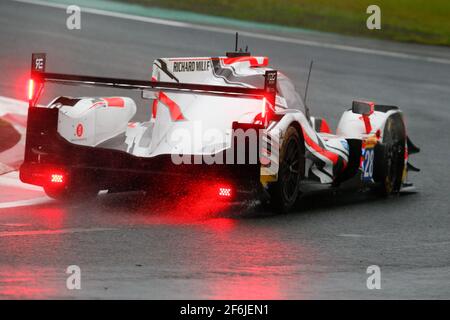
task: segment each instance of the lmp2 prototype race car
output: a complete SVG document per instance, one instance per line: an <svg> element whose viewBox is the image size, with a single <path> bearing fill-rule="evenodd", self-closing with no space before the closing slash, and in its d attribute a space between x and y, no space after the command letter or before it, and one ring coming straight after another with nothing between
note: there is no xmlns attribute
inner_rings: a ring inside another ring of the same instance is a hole
<svg viewBox="0 0 450 320"><path fill-rule="evenodd" d="M110 193L134 190L143 190L177 195L186 190L194 190L198 198L223 199L227 201L257 198L279 211L285 212L291 209L301 195L311 190L336 188L350 181L356 182L360 188L375 189L386 195L398 192L411 185L407 182L408 171L417 169L409 164L409 155L420 150L408 138L402 113L398 107L353 100L352 107L344 112L334 134L324 119L310 116L304 100L295 90L293 83L282 73L269 67L267 57L254 56L241 50L217 57L160 58L154 61L151 81L146 81L51 73L45 71L46 55L42 53L33 54L28 91L29 105L25 157L20 170L21 181L43 187L48 196L58 199L82 199L96 196L101 189ZM131 97L80 97L58 96L45 107L37 104L45 83L115 88L138 91L151 110L147 120L139 122L132 121L137 109L136 103Z"/></svg>

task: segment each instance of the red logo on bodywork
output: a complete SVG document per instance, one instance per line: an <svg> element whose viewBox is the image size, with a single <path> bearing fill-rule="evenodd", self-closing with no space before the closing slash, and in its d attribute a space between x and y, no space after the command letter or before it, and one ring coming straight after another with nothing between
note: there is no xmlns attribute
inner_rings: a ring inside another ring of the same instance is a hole
<svg viewBox="0 0 450 320"><path fill-rule="evenodd" d="M81 123L77 125L76 130L76 134L79 138L80 137L83 135L84 129L83 125Z"/></svg>

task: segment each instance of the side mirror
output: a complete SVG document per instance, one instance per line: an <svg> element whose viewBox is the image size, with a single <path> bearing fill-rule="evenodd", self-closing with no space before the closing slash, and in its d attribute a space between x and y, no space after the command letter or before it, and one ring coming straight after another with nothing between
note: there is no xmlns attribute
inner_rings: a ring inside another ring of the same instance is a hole
<svg viewBox="0 0 450 320"><path fill-rule="evenodd" d="M352 112L357 114L366 115L368 116L374 112L374 108L375 104L373 102L357 101L353 101L352 104Z"/></svg>

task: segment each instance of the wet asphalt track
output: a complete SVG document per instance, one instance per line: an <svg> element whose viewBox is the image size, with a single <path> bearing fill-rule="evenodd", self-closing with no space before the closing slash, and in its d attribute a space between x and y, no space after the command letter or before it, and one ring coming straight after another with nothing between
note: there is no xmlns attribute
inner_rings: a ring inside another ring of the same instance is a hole
<svg viewBox="0 0 450 320"><path fill-rule="evenodd" d="M313 113L327 118L334 129L342 111L350 104L353 97L373 99L381 103L400 105L406 114L408 130L414 142L422 148L422 153L413 158L413 163L424 170L413 178L419 193L384 199L362 194L319 195L307 198L296 211L286 215L273 215L262 210L234 208L215 215L203 206L188 201L157 203L153 200L140 201L139 194L103 195L97 201L63 206L51 201L36 205L0 209L0 298L271 298L275 299L320 298L450 298L450 217L448 187L450 183L449 163L450 155L450 64L438 63L245 38L253 54L269 55L272 65L282 70L302 88L309 59L316 60L309 95ZM24 99L24 81L27 77L31 52L48 52L48 71L148 79L153 58L164 56L202 56L219 55L233 47L233 38L222 33L184 29L86 14L82 16L82 31L70 31L65 28L65 11L57 9L0 1L0 95ZM377 48L450 59L450 50L373 41L333 38L317 35L318 41L343 41ZM82 273L82 290L70 291L65 288L66 266L80 265ZM382 274L382 290L366 289L366 267L374 264L380 266ZM15 187L0 186L0 201L12 201L20 192L35 192L38 198L42 193ZM89 91L68 88L67 94L88 94ZM56 95L56 90L49 87L46 96ZM293 35L312 38L316 35ZM146 116L145 108L138 116Z"/></svg>

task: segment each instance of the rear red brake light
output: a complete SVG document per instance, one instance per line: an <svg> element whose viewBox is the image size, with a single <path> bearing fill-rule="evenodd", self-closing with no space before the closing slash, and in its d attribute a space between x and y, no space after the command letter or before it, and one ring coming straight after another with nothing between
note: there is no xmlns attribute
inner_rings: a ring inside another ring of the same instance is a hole
<svg viewBox="0 0 450 320"><path fill-rule="evenodd" d="M267 100L265 96L262 101L262 108L261 113L262 119L265 119L266 113L267 104Z"/></svg>
<svg viewBox="0 0 450 320"><path fill-rule="evenodd" d="M51 178L50 179L51 183L64 183L64 175L60 174L51 174Z"/></svg>
<svg viewBox="0 0 450 320"><path fill-rule="evenodd" d="M219 187L218 191L218 195L221 197L231 197L232 195L232 188L226 187Z"/></svg>
<svg viewBox="0 0 450 320"><path fill-rule="evenodd" d="M28 100L33 100L34 96L35 87L34 82L34 80L33 79L29 79L28 84Z"/></svg>

